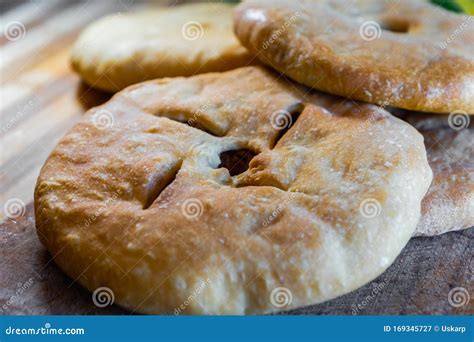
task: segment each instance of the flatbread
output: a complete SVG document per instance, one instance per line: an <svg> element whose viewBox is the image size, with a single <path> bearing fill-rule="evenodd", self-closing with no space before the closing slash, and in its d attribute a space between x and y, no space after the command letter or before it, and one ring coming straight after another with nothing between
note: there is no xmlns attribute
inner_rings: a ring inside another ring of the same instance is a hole
<svg viewBox="0 0 474 342"><path fill-rule="evenodd" d="M232 32L232 4L204 3L170 7L148 8L140 11L122 14L117 14L105 17L92 24L83 31L74 45L71 58L72 66L81 76L86 83L105 91L114 92L132 84L155 78L179 76L186 76L214 71L224 71L249 64L252 58L246 49L242 47Z"/></svg>
<svg viewBox="0 0 474 342"><path fill-rule="evenodd" d="M58 265L71 277L95 293L104 287L113 292L116 303L134 312L158 314L255 314L272 312L322 302L352 291L380 275L394 260L411 237L420 217L421 203L432 178L421 135L410 125L373 105L347 102L316 92L305 95L303 88L280 79L272 72L258 67L246 67L223 73L211 73L192 77L156 80L134 85L117 94L107 103L91 110L60 141L42 168L35 190L35 209L38 234Z"/></svg>
<svg viewBox="0 0 474 342"><path fill-rule="evenodd" d="M237 9L234 18L236 34L242 43L263 62L302 84L330 93L362 101L411 110L439 113L448 113L459 110L474 114L474 17L446 11L425 1L413 0L382 1L378 0L318 0L306 1L282 0L272 1L259 0L243 2Z"/></svg>
<svg viewBox="0 0 474 342"><path fill-rule="evenodd" d="M437 235L452 231L474 227L474 127L471 119L463 113L454 113L450 116L443 116L439 115L397 111L397 115L412 124L424 137L428 160L433 172L433 181L422 203L422 216L415 232L415 236L428 236Z"/></svg>

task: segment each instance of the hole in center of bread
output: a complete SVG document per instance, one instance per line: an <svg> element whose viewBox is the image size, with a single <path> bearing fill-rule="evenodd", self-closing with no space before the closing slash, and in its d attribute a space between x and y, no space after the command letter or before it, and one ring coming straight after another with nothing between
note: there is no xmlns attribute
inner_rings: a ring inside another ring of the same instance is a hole
<svg viewBox="0 0 474 342"><path fill-rule="evenodd" d="M221 165L220 163L219 168L224 168L228 169L231 176L239 175L244 172L249 168L249 164L251 160L256 154L252 151L248 149L240 149L236 150L232 150L223 152L220 155Z"/></svg>
<svg viewBox="0 0 474 342"><path fill-rule="evenodd" d="M408 33L410 29L410 25L411 26L409 22L401 18L386 18L380 25L382 29L393 32L398 33Z"/></svg>

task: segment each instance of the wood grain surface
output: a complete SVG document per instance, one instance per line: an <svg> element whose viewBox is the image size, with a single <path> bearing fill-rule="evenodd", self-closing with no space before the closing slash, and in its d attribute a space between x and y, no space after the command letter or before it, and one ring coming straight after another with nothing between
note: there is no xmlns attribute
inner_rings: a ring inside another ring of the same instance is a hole
<svg viewBox="0 0 474 342"><path fill-rule="evenodd" d="M0 41L0 204L2 209L12 199L25 204L25 210L13 219L5 218L5 210L0 210L0 298L0 314L129 314L116 306L101 308L94 306L90 293L84 290L61 272L36 236L32 202L34 185L41 166L58 140L81 116L86 110L107 100L110 95L96 91L83 84L70 68L68 59L71 45L82 28L91 21L108 13L124 12L145 4L129 0L82 1L32 0L20 2L14 9L4 3L0 5L2 30ZM283 313L303 314L474 314L473 299L460 306L449 304L448 295L453 288L461 287L473 294L474 246L474 229L436 237L412 239L394 264L382 276L357 291L325 303ZM8 33L6 28L15 24L19 30ZM161 1L162 4L175 4L176 1Z"/></svg>

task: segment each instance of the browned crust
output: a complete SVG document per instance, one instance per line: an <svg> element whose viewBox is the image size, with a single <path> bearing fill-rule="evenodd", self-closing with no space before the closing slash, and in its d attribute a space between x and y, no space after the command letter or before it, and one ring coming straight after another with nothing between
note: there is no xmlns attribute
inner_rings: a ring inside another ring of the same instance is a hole
<svg viewBox="0 0 474 342"><path fill-rule="evenodd" d="M340 0L295 1L291 0L263 1L245 1L237 9L234 15L234 30L241 42L262 61L302 84L330 93L362 101L412 110L443 113L459 110L474 114L474 32L473 17L447 12L424 1L402 0L393 2L376 0L348 2ZM408 33L391 32L385 29L377 29L374 22L382 26L407 26Z"/></svg>
<svg viewBox="0 0 474 342"><path fill-rule="evenodd" d="M117 94L107 103L91 110L60 141L42 168L35 190L35 210L38 235L63 270L90 290L105 286L112 289L117 303L131 310L146 313L170 313L187 303L179 313L210 314L243 314L268 312L321 302L351 291L376 277L389 266L412 235L420 215L420 204L431 180L422 139L415 129L376 106L351 102L318 93L307 93L306 89L279 79L275 74L262 68L248 67L220 74L216 73L186 78L156 80L132 86ZM231 177L227 168L219 168L219 153L238 148L252 149L256 154L247 171ZM274 112L303 110L283 136L275 126ZM282 286L291 292L292 299L284 308L274 304L271 293ZM199 288L199 295L187 300Z"/></svg>

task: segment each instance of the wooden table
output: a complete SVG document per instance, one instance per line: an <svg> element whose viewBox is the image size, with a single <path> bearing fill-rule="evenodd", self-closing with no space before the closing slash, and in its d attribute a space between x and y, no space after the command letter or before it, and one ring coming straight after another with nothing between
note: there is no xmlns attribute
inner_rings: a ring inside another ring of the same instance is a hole
<svg viewBox="0 0 474 342"><path fill-rule="evenodd" d="M34 185L41 166L56 143L66 130L74 124L86 110L107 100L110 95L93 90L81 83L78 77L69 68L68 58L70 47L81 28L91 21L107 13L128 11L132 7L143 6L129 0L80 2L50 0L46 1L27 1L1 15L2 27L20 21L18 36L1 35L0 72L0 149L1 153L0 184L0 204L2 208L8 200L15 199L25 204L25 212L15 220L5 218L4 211L0 211L0 277L0 309L3 314L122 314L127 312L115 306L100 308L94 306L89 293L75 284L58 269L36 237L32 202ZM463 287L473 294L474 246L474 228L462 232L450 233L438 237L412 239L394 264L382 276L353 293L325 303L288 312L295 314L473 314L473 300L457 308L448 303L448 293L452 288Z"/></svg>

